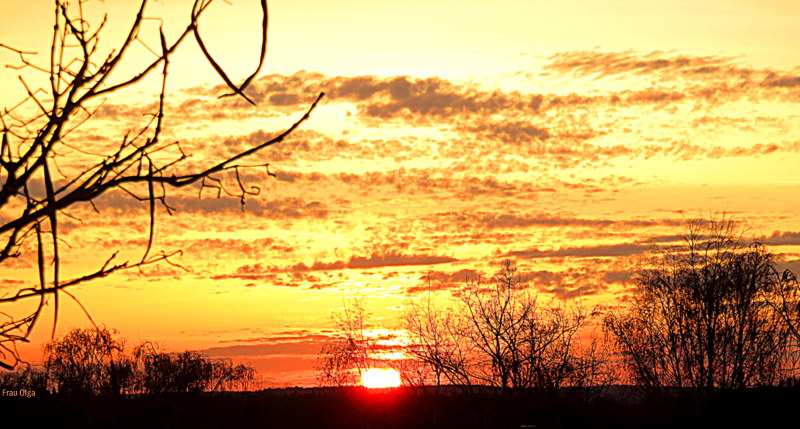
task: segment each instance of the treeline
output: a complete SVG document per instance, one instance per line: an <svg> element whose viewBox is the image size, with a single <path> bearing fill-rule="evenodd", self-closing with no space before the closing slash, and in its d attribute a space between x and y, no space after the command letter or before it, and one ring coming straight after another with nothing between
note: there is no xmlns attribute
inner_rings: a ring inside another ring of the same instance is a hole
<svg viewBox="0 0 800 429"><path fill-rule="evenodd" d="M55 394L74 396L114 396L126 394L154 394L235 390L246 390L255 384L255 369L243 364L233 364L230 360L209 358L197 352L189 351L171 353L160 351L152 342L144 342L127 351L124 339L116 338L113 331L101 326L96 328L74 329L63 337L53 340L44 346L44 366L21 368L14 372L0 372L0 385L7 391L32 392L36 395Z"/></svg>
<svg viewBox="0 0 800 429"><path fill-rule="evenodd" d="M322 386L356 383L359 371L370 366L391 366L399 371L408 385L453 385L468 390L476 386L492 386L504 390L530 389L556 391L563 388L584 387L594 391L613 384L636 385L652 392L692 391L702 395L721 390L796 384L800 336L800 289L795 273L779 270L777 257L760 241L746 238L737 224L730 220L699 219L688 222L688 230L681 240L655 246L632 279L636 288L616 306L597 307L589 311L576 302L543 303L511 260L503 261L494 277L472 279L447 297L435 287L410 301L403 319L409 342L401 350L409 359L383 359L374 339L364 335L364 311L360 305L351 306L337 318L340 337L321 352L318 361L318 380Z"/></svg>

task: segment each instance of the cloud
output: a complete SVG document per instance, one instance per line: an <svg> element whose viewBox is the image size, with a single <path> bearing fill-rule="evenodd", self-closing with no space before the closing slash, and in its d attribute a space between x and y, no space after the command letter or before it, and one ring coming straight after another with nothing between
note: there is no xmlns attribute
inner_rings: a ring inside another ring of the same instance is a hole
<svg viewBox="0 0 800 429"><path fill-rule="evenodd" d="M477 214L478 221L490 228L508 228L538 226L549 227L581 227L604 228L608 227L621 228L643 228L659 226L672 226L677 222L663 219L657 220L647 220L625 219L618 220L610 219L597 219L579 218L541 213L526 214L512 211L505 213L497 213Z"/></svg>
<svg viewBox="0 0 800 429"><path fill-rule="evenodd" d="M481 208L477 210L449 211L438 212L429 216L430 222L453 225L457 229L473 229L479 227L491 229L522 229L534 227L549 228L592 228L596 234L602 230L620 232L625 232L634 229L639 229L661 227L681 227L685 225L685 221L678 219L664 219L650 218L638 219L584 218L561 214L554 214L543 212L529 212L507 207L502 211L488 211ZM586 184L561 184L562 189L553 188L553 192L565 189L570 192L576 189L589 193L595 193L595 189L602 188L599 184L588 183ZM612 186L615 182L607 182L604 186Z"/></svg>
<svg viewBox="0 0 800 429"><path fill-rule="evenodd" d="M261 217L282 219L315 218L319 219L326 218L329 213L326 205L319 201L306 201L298 197L289 197L268 199L258 196L246 196L243 205L241 200L234 197L222 196L221 198L188 196L177 192L172 195L168 193L166 199L168 205L180 212L212 214L242 212ZM100 209L109 207L126 211L137 210L143 210L147 207L146 202L140 201L120 191L111 191L100 196L95 203Z"/></svg>
<svg viewBox="0 0 800 429"><path fill-rule="evenodd" d="M254 264L247 264L239 266L232 274L223 274L210 277L215 280L230 279L253 280L272 280L276 279L276 271L270 267L266 267L260 263Z"/></svg>
<svg viewBox="0 0 800 429"><path fill-rule="evenodd" d="M733 58L706 56L687 56L658 51L642 53L632 51L608 52L583 50L558 53L552 56L544 69L562 74L568 74L579 77L590 76L597 78L623 78L636 77L658 86L639 91L626 90L611 96L612 103L624 102L629 104L644 103L651 104L656 103L703 100L717 104L724 99L734 100L746 97L755 98L773 98L795 102L799 99L792 91L800 86L800 77L795 73L778 72L768 69L750 68L736 64Z"/></svg>
<svg viewBox="0 0 800 429"><path fill-rule="evenodd" d="M322 346L322 340L328 338L323 335L319 335L314 338L306 341L296 341L282 342L275 344L234 345L230 346L214 347L199 351L209 357L250 356L287 355L314 355L318 354Z"/></svg>
<svg viewBox="0 0 800 429"><path fill-rule="evenodd" d="M676 91L668 91L652 88L648 88L640 91L626 91L620 94L620 103L623 99L628 104L652 104L673 103L683 101L690 97L690 94Z"/></svg>
<svg viewBox="0 0 800 429"><path fill-rule="evenodd" d="M764 242L769 245L774 246L793 246L800 245L800 232L784 231L775 231L770 237L766 238Z"/></svg>
<svg viewBox="0 0 800 429"><path fill-rule="evenodd" d="M195 256L200 257L216 255L220 252L224 252L229 255L234 251L238 255L253 257L265 256L269 252L277 252L283 254L288 254L294 252L295 248L290 243L280 240L271 238L247 239L233 239L204 238L178 241L175 244L186 250L186 252Z"/></svg>
<svg viewBox="0 0 800 429"><path fill-rule="evenodd" d="M618 244L614 245L604 245L581 247L569 247L556 250L547 250L543 251L535 248L525 250L508 252L505 256L510 256L528 259L572 257L581 258L610 257L619 257L630 256L644 253L652 249L652 246L637 244Z"/></svg>
<svg viewBox="0 0 800 429"><path fill-rule="evenodd" d="M262 336L242 338L235 338L221 339L219 343L273 343L290 342L311 341L325 338L329 338L326 335L315 333L306 329L296 329L298 330L279 331L266 336Z"/></svg>
<svg viewBox="0 0 800 429"><path fill-rule="evenodd" d="M555 295L558 299L570 299L582 296L594 295L607 289L609 287L599 278L602 274L602 271L598 271L597 267L592 265L586 265L577 267L571 267L561 271L540 270L521 273L522 277L527 281L530 286L540 291Z"/></svg>
<svg viewBox="0 0 800 429"><path fill-rule="evenodd" d="M766 87L776 87L789 88L800 87L800 76L794 75L770 75L762 81L762 85Z"/></svg>
<svg viewBox="0 0 800 429"><path fill-rule="evenodd" d="M402 168L383 171L370 171L359 174L351 173L340 173L328 176L328 180L345 184L358 190L360 194L373 195L388 187L394 194L428 194L432 195L445 194L450 198L464 200L471 200L477 197L492 196L531 196L540 190L531 187L529 182L518 180L512 181L504 180L489 176L478 176L473 173L456 175L451 168Z"/></svg>
<svg viewBox="0 0 800 429"><path fill-rule="evenodd" d="M418 79L402 76L385 79L369 76L363 76L354 78L334 78L328 82L334 86L331 91L332 97L353 101L370 101L361 111L368 116L385 119L400 116L412 115L418 118L427 117L449 117L456 114L500 111L513 107L523 108L522 100L500 92L490 92L455 84L437 77L432 78Z"/></svg>
<svg viewBox="0 0 800 429"><path fill-rule="evenodd" d="M324 344L336 341L336 335L332 335L328 332L315 333L305 330L280 332L267 336L228 340L223 342L248 343L206 348L198 351L209 357L242 357L315 356L319 353ZM379 341L393 341L397 339L396 334L380 334L372 339ZM378 344L375 349L393 350L397 347Z"/></svg>
<svg viewBox="0 0 800 429"><path fill-rule="evenodd" d="M594 287L590 285L584 285L580 286L570 287L559 286L548 289L547 291L555 295L559 298L563 300L576 298L591 295L598 293L598 290Z"/></svg>
<svg viewBox="0 0 800 429"><path fill-rule="evenodd" d="M332 102L347 102L356 104L362 117L385 120L396 119L422 124L431 123L451 118L458 118L468 126L468 120L480 120L499 114L505 117L529 117L529 122L513 122L504 129L502 124L495 124L499 138L513 139L520 134L526 134L538 139L545 139L553 134L545 127L545 123L554 119L542 116L543 111L585 106L617 104L656 104L679 101L687 97L684 93L653 88L623 91L619 94L592 96L576 94L552 94L522 93L515 91L488 90L471 84L459 84L438 77L426 78L414 78L406 76L381 77L377 76L332 77L302 72L291 77L275 75L262 78L267 83L283 79L298 82L297 75L307 82L296 88L298 96L309 89L309 82L314 82L313 86L327 88L328 99ZM554 60L551 64L555 70L566 71L566 65ZM662 60L653 60L653 64L659 64ZM281 100L287 96L280 93ZM281 86L288 91L288 86Z"/></svg>
<svg viewBox="0 0 800 429"><path fill-rule="evenodd" d="M5 289L9 289L18 290L25 285L30 283L27 281L16 279L2 279L0 282L0 290Z"/></svg>
<svg viewBox="0 0 800 429"><path fill-rule="evenodd" d="M430 270L418 279L418 284L406 288L407 294L414 294L429 291L452 289L464 284L468 281L477 279L481 277L481 273L473 269L463 269L453 272L449 272Z"/></svg>
<svg viewBox="0 0 800 429"><path fill-rule="evenodd" d="M518 180L506 180L486 175L476 175L474 171L459 173L452 168L433 167L427 168L409 168L401 167L379 171L369 171L358 173L347 172L324 174L313 172L309 173L291 170L275 170L279 181L289 184L320 189L331 189L342 192L342 197L354 194L373 197L377 195L388 198L394 195L447 195L448 199L471 200L480 197L496 196L500 197L515 196L522 198L534 198L538 192L555 192L554 188L546 188L533 185L528 181Z"/></svg>
<svg viewBox="0 0 800 429"><path fill-rule="evenodd" d="M437 77L417 78L406 76L331 76L305 71L289 75L267 75L252 83L247 93L260 104L257 109L243 110L240 104L224 102L216 109L203 109L190 102L187 107L198 111L211 110L232 121L287 115L288 109L302 110L322 88L328 94L324 102L356 112L355 119L363 122L356 132L335 137L312 130L313 121L280 144L255 157L261 160L295 166L338 159L357 160L391 159L399 163L421 158L440 157L452 159L452 169L469 169L481 162L489 174L557 168L566 169L590 166L612 166L615 159L652 158L660 157L684 160L762 156L780 152L800 152L800 142L770 140L735 147L731 143L703 142L658 133L661 127L672 127L677 108L689 108L704 113L703 104L721 111L729 101L742 100L753 103L765 97L788 97L797 85L797 73L750 69L736 65L730 58L684 56L661 52L653 53L576 51L554 55L546 69L563 74L614 76L627 79L619 90L599 89L588 94L535 93L492 89L469 83L460 83ZM760 118L724 116L726 112L688 118L689 130L717 129L751 134L764 127ZM276 134L259 131L243 136L197 138L196 145L234 153ZM403 138L374 138L375 133L365 131L388 126L410 129L435 127L438 136L421 138L416 129ZM641 119L641 106L669 110L664 118L652 117L646 126ZM192 97L216 97L216 91L199 88L189 92ZM774 129L786 128L788 119L769 116ZM638 89L641 75L651 79ZM198 125L197 119L185 119L180 122ZM205 126L218 122L216 117Z"/></svg>
<svg viewBox="0 0 800 429"><path fill-rule="evenodd" d="M413 255L391 254L382 255L374 254L368 257L352 257L346 266L349 268L368 268L390 266L430 265L454 262L458 260L451 257L431 255Z"/></svg>
<svg viewBox="0 0 800 429"><path fill-rule="evenodd" d="M558 53L550 57L545 69L564 73L568 72L583 75L595 74L601 76L609 76L627 74L679 73L687 75L704 76L714 73L738 71L731 63L731 59L711 56L699 57L676 55L671 55L661 51L656 51L646 54L642 54L631 51L619 52L604 52L581 50Z"/></svg>
<svg viewBox="0 0 800 429"><path fill-rule="evenodd" d="M291 270L298 271L320 271L344 269L358 269L397 266L433 265L454 262L458 260L451 257L427 254L408 255L390 252L391 253L374 253L368 257L358 256L352 256L347 262L341 261L327 262L316 262L309 267L301 263L291 267Z"/></svg>
<svg viewBox="0 0 800 429"><path fill-rule="evenodd" d="M546 128L521 121L512 121L490 122L487 121L476 125L469 125L461 126L457 129L462 132L473 133L479 137L496 139L505 143L515 143L517 144L536 140L542 141L550 139L551 135Z"/></svg>
<svg viewBox="0 0 800 429"><path fill-rule="evenodd" d="M245 287L271 286L296 288L305 287L313 289L317 289L336 286L335 282L325 282L323 278L312 273L284 269L274 266L270 266L259 263L253 264L245 264L238 267L231 273L214 275L210 277L213 280L238 280L248 282Z"/></svg>
<svg viewBox="0 0 800 429"><path fill-rule="evenodd" d="M626 284L632 282L634 277L634 272L630 271L608 271L602 276L602 280L607 283L617 283Z"/></svg>
<svg viewBox="0 0 800 429"><path fill-rule="evenodd" d="M540 94L525 94L482 89L476 86L459 84L438 77L416 78L405 76L394 76L386 77L367 75L348 77L330 77L317 73L302 71L290 76L280 75L266 75L254 82L248 90L248 95L256 101L268 105L271 100L279 107L291 106L298 107L305 105L322 89L326 92L326 102L345 102L357 104L361 115L368 118L381 119L399 118L427 122L431 119L468 115L487 115L511 109L536 113L545 102ZM192 91L196 95L204 92L199 88Z"/></svg>
<svg viewBox="0 0 800 429"><path fill-rule="evenodd" d="M291 267L289 270L294 271L319 271L336 270L343 269L347 268L347 263L340 261L337 261L329 263L319 262L315 262L310 268L303 263L299 263Z"/></svg>
<svg viewBox="0 0 800 429"><path fill-rule="evenodd" d="M268 101L270 105L283 106L287 106L296 105L301 103L301 99L298 95L294 94L286 93L277 93L270 95Z"/></svg>
<svg viewBox="0 0 800 429"><path fill-rule="evenodd" d="M579 258L614 257L627 257L646 253L654 249L654 243L665 243L685 240L685 236L677 235L666 235L653 237L633 243L579 247L568 247L551 250L541 250L537 248L508 252L505 256L517 257L527 259L554 258L572 257ZM800 245L800 232L776 232L764 242L767 244L774 245ZM624 272L610 272L602 279L609 282L622 282L630 280L630 276ZM513 226L526 226L530 224L526 222L519 222L519 219L513 219ZM655 226L663 223L643 221L639 226ZM599 226L605 225L605 221L599 221ZM666 223L673 223L671 220ZM592 224L587 221L587 225ZM624 225L625 221L620 223Z"/></svg>
<svg viewBox="0 0 800 429"><path fill-rule="evenodd" d="M795 260L779 260L776 265L777 269L781 272L788 270L794 273L798 276L800 276L800 258Z"/></svg>
<svg viewBox="0 0 800 429"><path fill-rule="evenodd" d="M532 270L528 267L520 267L518 274L525 288L552 295L559 299L569 299L581 296L593 295L607 290L611 283L625 283L630 281L631 272L610 270L595 263L587 263L576 267L569 267L559 271L545 270ZM433 291L450 290L454 293L468 280L472 281L491 282L491 277L487 277L478 271L470 269L463 269L455 272L431 271L419 277L417 284L406 288L406 292L411 295Z"/></svg>
<svg viewBox="0 0 800 429"><path fill-rule="evenodd" d="M369 256L351 256L348 261L341 261L325 262L317 261L309 266L304 263L281 267L259 263L244 264L239 266L232 272L211 276L212 280L239 280L248 282L247 287L255 287L260 285L290 287L304 287L310 289L323 289L337 286L342 279L324 272L349 269L358 270L387 267L406 266L435 265L456 262L456 258L423 253L410 255L394 252L374 253Z"/></svg>
<svg viewBox="0 0 800 429"><path fill-rule="evenodd" d="M431 282L465 282L471 279L478 279L482 274L473 269L462 269L457 271L448 273L449 272L432 271L426 274L421 280L427 281L429 278Z"/></svg>
<svg viewBox="0 0 800 429"><path fill-rule="evenodd" d="M336 140L318 131L304 129L300 129L291 134L279 144L272 146L267 150L253 156L253 158L266 163L284 165L289 162L300 160L304 162L317 162L352 155L351 151L362 146L361 142L352 142L341 140ZM221 137L215 136L199 138L192 143L197 146L210 146L219 145L219 140L229 156L240 153L274 138L277 133L258 130L249 134Z"/></svg>
<svg viewBox="0 0 800 429"><path fill-rule="evenodd" d="M366 75L349 77L329 77L316 72L301 71L291 75L266 75L255 81L247 90L247 94L259 104L298 107L311 101L321 90L326 92L326 101L345 101L359 104L363 114L377 118L386 118L406 115L423 116L448 116L461 113L504 109L510 106L528 107L540 104L535 97L523 101L498 91L487 91L465 85L461 85L436 77L419 79L406 76L397 76L385 77ZM208 90L201 88L196 88L191 91L192 95L208 96L214 94L216 89Z"/></svg>

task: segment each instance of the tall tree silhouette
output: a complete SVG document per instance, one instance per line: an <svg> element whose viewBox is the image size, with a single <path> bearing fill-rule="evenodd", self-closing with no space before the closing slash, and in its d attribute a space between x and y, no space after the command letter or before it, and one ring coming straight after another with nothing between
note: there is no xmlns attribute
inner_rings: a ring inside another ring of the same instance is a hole
<svg viewBox="0 0 800 429"><path fill-rule="evenodd" d="M577 340L578 332L589 323L588 315L578 306L543 305L528 289L523 277L518 274L516 266L511 260L501 261L499 269L491 280L474 279L467 282L449 304L437 304L427 296L410 303L405 319L410 341L408 351L413 357L430 367L439 384L443 377L448 383L461 386L492 385L502 389L531 388L554 389L565 386L581 386L598 382L602 371L600 358L593 346L581 347Z"/></svg>
<svg viewBox="0 0 800 429"><path fill-rule="evenodd" d="M82 329L74 329L62 338L55 339L45 345L45 367L48 377L52 381L54 391L60 394L73 395L81 395L120 394L130 389L134 383L134 364L124 353L125 344L123 340L114 337L115 332L101 326L96 328Z"/></svg>
<svg viewBox="0 0 800 429"><path fill-rule="evenodd" d="M170 213L167 197L170 190L196 184L239 199L258 194L259 188L242 184L239 174L245 158L281 141L307 120L322 96L318 97L299 120L273 138L200 167L186 166L187 154L178 142L162 139L170 62L182 44L193 37L202 54L230 91L220 97L236 96L254 104L245 92L263 66L266 54L268 17L266 0L260 2L263 17L257 36L261 41L257 65L251 74L238 84L210 53L200 30L201 18L214 0L196 0L188 13L190 22L172 41L159 29L157 46L148 46L154 58L139 65L132 73L121 70L136 67L128 57L134 45L147 43L142 34L149 0L142 0L124 39L114 47L103 46L100 37L106 21L91 23L84 11L85 1L71 2L56 0L48 64L36 64L31 52L1 44L0 48L18 53L20 80L28 96L18 104L1 111L2 139L0 156L0 264L12 263L13 259L28 258L37 271L38 284L25 284L0 297L4 320L0 324L0 367L12 369L18 361L17 342L28 340L46 304L53 304L57 318L59 303L63 296L74 298L67 288L122 270L158 262L169 263L179 251L166 252L153 249L157 208L159 204ZM87 203L97 210L93 202L100 196L111 191L121 191L133 199L145 202L149 208L149 229L143 233L146 243L137 259L119 260L116 251L97 264L97 268L80 275L64 278L62 264L65 251L62 234L66 217L71 220L69 210L79 203ZM160 73L161 87L146 121L139 130L121 137L118 144L104 153L90 153L81 141L75 139L75 130L93 121L101 100ZM27 83L39 73L49 83L43 88L33 88ZM233 189L223 186L218 174L230 174L238 183ZM32 302L30 310L21 310L18 302ZM55 333L56 319L51 326Z"/></svg>
<svg viewBox="0 0 800 429"><path fill-rule="evenodd" d="M634 278L637 286L632 303L624 312L609 314L605 321L606 328L635 380L647 388L687 387L709 392L717 388L739 388L775 382L779 375L790 329L768 300L780 284L772 254L760 242L745 239L742 230L730 219L713 220L697 219L690 221L682 243L655 251L647 266Z"/></svg>
<svg viewBox="0 0 800 429"><path fill-rule="evenodd" d="M329 343L323 345L316 362L316 370L318 383L322 386L337 386L356 385L361 382L361 376L371 363L374 345L374 341L365 334L370 327L369 322L369 313L364 307L361 297L355 297L345 301L342 312L336 312L331 316L336 327L336 337Z"/></svg>

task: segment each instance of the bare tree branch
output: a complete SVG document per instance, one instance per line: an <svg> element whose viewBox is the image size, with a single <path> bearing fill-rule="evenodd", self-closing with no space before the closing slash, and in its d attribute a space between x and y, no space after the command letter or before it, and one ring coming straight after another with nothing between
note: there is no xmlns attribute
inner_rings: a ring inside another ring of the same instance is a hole
<svg viewBox="0 0 800 429"><path fill-rule="evenodd" d="M33 309L22 317L6 316L8 320L0 322L0 361L3 367L13 367L18 359L14 343L27 340L40 317L45 305L52 303L56 314L52 329L55 334L61 291L74 299L65 289L123 270L161 262L179 266L172 259L181 251L155 251L156 227L156 204L160 203L170 215L173 209L167 203L168 192L197 183L204 187L212 186L244 203L246 197L260 194L260 188L242 183L240 173L241 168L265 167L269 164L243 165L244 159L282 141L308 119L324 95L320 94L299 119L275 137L204 167L192 169L182 165L189 156L176 141L162 141L170 60L187 36L193 34L203 55L233 93L254 104L245 92L261 70L266 59L268 18L266 0L260 0L262 16L258 64L240 85L235 85L224 67L211 56L199 31L199 20L214 0L195 0L189 15L189 22L174 41L169 42L160 26L157 33L159 48L151 51L156 57L125 78L118 75L119 66L134 43L146 44L141 36L149 0L142 0L124 39L101 58L100 37L107 21L105 16L97 26L91 26L84 14L84 2L70 3L64 0L56 0L48 67L40 67L28 58L36 53L0 44L0 48L18 54L21 72L47 75L48 89L32 89L22 74L19 79L27 95L20 103L0 111L2 142L0 146L0 237L0 264L31 254L31 246L36 254L37 286L27 285L0 297L0 305L37 299ZM149 220L146 243L138 261L116 261L116 252L97 270L68 280L62 279L62 239L61 216L74 217L65 211L82 202L88 203L97 213L96 199L111 190L119 190L137 200L146 201ZM161 70L161 86L154 109L143 127L122 137L118 146L106 153L97 153L69 141L68 137L92 119L99 108L100 98L139 83L157 69ZM228 172L237 179L237 189L226 189L215 175ZM63 169L74 154L79 154L84 167Z"/></svg>

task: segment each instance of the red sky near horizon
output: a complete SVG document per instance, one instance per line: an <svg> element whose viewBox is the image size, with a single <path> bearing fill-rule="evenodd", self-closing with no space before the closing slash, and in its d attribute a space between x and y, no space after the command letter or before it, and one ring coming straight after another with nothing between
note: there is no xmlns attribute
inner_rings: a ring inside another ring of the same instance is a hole
<svg viewBox="0 0 800 429"><path fill-rule="evenodd" d="M320 91L327 95L308 121L286 141L247 160L250 164L269 163L270 177L263 168L244 171L243 184L262 190L244 203L196 187L167 195L175 214L158 213L156 250L183 250L179 268L162 263L85 284L72 290L96 321L117 329L126 338L158 340L171 350L203 350L206 354L252 362L272 386L313 384L312 361L331 332L330 314L348 297L361 294L383 336L401 329L398 317L429 276L446 293L470 276L493 274L498 261L511 257L541 297L611 304L631 290L630 275L653 242L670 242L684 232L686 218L724 212L749 225L751 234L771 245L781 267L800 272L800 67L795 35L800 9L794 1L574 1L570 2L328 1L270 1L270 49L265 69L247 92L257 106L233 98L217 99L225 91L190 41L172 71L164 137L180 141L185 152L193 154L184 167L202 166L268 139L301 117ZM63 223L65 278L94 269L118 249L120 259L135 258L147 243L147 205L120 193L109 193L96 202L99 216L87 205L69 211L77 220ZM234 76L247 76L257 55L258 1L236 1L210 9L204 32ZM108 97L91 120L70 138L89 151L114 146L129 131L142 126L155 101L152 82ZM35 1L2 6L0 44L46 53L52 17L50 1ZM35 253L0 267L0 295L36 281ZM135 12L127 1L88 2L87 8L110 11L109 45ZM184 21L192 2L155 2L148 13L163 18L168 38ZM0 99L8 109L24 96L14 68L0 71ZM89 323L76 303L65 303L57 334ZM35 360L51 331L42 327L22 353ZM0 49L2 64L19 64L14 53ZM149 53L143 48L132 53L129 70ZM80 169L80 159L65 158L62 169ZM157 36L157 20L142 33ZM237 186L227 175L225 186Z"/></svg>

